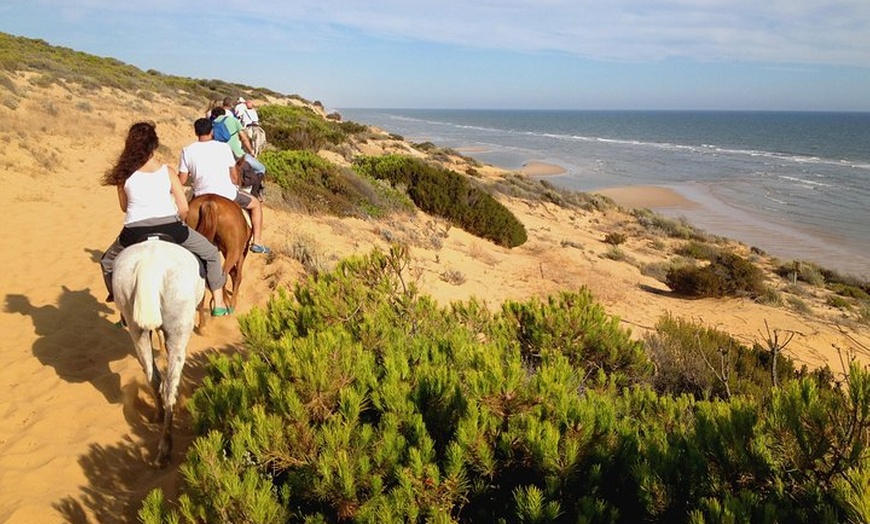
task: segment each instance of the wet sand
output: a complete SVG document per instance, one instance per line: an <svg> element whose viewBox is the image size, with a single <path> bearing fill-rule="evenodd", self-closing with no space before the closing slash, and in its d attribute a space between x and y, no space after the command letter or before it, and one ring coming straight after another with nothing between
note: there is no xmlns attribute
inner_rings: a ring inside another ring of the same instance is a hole
<svg viewBox="0 0 870 524"><path fill-rule="evenodd" d="M521 172L528 176L543 176L562 175L567 173L567 170L563 167L558 165L545 162L535 161L528 161L522 167Z"/></svg>
<svg viewBox="0 0 870 524"><path fill-rule="evenodd" d="M655 186L632 186L628 187L608 188L591 191L606 196L615 201L618 205L629 208L647 208L655 210L660 210L665 208L690 210L699 208L698 203L685 197L677 191L671 188Z"/></svg>

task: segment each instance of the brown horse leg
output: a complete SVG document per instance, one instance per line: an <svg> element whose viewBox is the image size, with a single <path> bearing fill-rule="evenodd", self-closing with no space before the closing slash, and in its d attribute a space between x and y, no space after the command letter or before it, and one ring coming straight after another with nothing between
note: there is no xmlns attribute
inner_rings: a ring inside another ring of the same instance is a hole
<svg viewBox="0 0 870 524"><path fill-rule="evenodd" d="M242 276L242 269L241 262L238 262L235 266L230 272L230 275L232 279L232 295L231 299L232 303L232 307L235 308L237 302L238 294L239 289Z"/></svg>

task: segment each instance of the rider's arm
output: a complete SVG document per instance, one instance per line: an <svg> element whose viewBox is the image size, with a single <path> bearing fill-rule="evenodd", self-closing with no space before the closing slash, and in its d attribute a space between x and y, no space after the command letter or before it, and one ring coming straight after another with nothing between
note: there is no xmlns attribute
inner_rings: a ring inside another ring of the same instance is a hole
<svg viewBox="0 0 870 524"><path fill-rule="evenodd" d="M246 133L239 131L238 135L241 141L244 151L248 153L253 154L253 148L249 138Z"/></svg>
<svg viewBox="0 0 870 524"><path fill-rule="evenodd" d="M126 213L127 207L127 196L123 185L116 186L118 194L119 204L122 211Z"/></svg>
<svg viewBox="0 0 870 524"><path fill-rule="evenodd" d="M180 175L173 169L169 167L169 177L171 184L171 192L175 201L179 216L183 220L185 220L188 213L189 207L180 178Z"/></svg>

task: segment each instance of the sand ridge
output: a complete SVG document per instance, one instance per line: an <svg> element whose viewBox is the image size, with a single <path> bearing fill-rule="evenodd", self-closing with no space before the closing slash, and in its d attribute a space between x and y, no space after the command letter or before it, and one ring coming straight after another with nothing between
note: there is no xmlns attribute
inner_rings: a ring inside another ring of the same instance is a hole
<svg viewBox="0 0 870 524"><path fill-rule="evenodd" d="M110 523L133 522L142 499L153 487L162 487L172 499L180 482L177 468L183 452L194 438L184 409L176 420L176 442L171 467L157 471L147 464L160 429L149 421L155 410L126 332L114 326L118 312L102 301L105 294L97 260L121 227L122 217L114 190L99 186L99 178L118 153L129 124L143 118L156 121L163 146L158 153L163 161L175 165L181 146L193 141L191 122L202 112L156 97L152 101L111 90L87 91L75 86L36 88L20 77L21 90L28 94L15 109L0 105L0 118L11 123L0 135L6 145L0 171L0 203L6 211L6 234L0 236L0 286L4 302L0 320L0 406L0 522L16 523L93 522ZM528 228L529 242L512 250L501 248L421 213L379 221L309 216L284 210L267 192L264 239L277 254L271 257L248 255L238 307L239 315L265 304L275 287L295 285L305 274L301 264L289 256L296 241L317 250L327 266L344 257L389 247L386 238L405 240L411 245L412 273L420 288L441 303L481 296L492 308L509 299L519 300L587 286L610 313L618 316L639 337L666 311L727 331L748 343L758 340L764 325L798 332L787 353L812 367L829 362L838 370L836 346L861 351L870 345L868 330L843 327L823 315L810 317L740 299L687 301L670 297L665 286L627 263L603 258L605 233L629 221L624 212L573 212L548 203L509 198L503 200ZM205 332L192 338L182 384L181 407L203 376L209 354L245 351L235 316L210 320ZM631 238L623 248L636 258L653 260L660 255L647 241ZM461 273L465 281L459 285L443 277L449 270Z"/></svg>

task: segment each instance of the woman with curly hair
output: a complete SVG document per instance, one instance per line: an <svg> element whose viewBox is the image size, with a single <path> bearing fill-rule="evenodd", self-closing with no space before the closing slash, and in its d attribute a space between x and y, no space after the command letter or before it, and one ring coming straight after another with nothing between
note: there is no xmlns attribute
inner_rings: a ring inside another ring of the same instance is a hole
<svg viewBox="0 0 870 524"><path fill-rule="evenodd" d="M217 248L198 232L189 228L183 220L188 213L188 203L176 170L154 159L154 154L160 144L154 124L150 122L137 122L130 127L123 150L113 167L107 171L102 179L102 185L116 186L120 207L125 213L124 227L116 240L106 251L100 260L108 292L107 302L113 302L112 275L115 257L126 247L155 234L167 235L196 255L205 263L207 284L214 297L213 316L224 316L231 312L224 301L223 292L226 276L222 272L220 257Z"/></svg>

